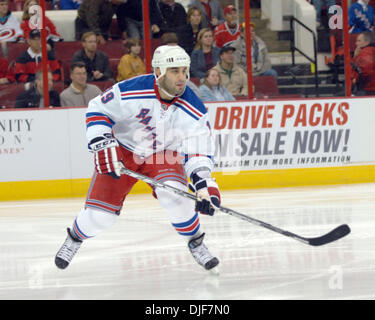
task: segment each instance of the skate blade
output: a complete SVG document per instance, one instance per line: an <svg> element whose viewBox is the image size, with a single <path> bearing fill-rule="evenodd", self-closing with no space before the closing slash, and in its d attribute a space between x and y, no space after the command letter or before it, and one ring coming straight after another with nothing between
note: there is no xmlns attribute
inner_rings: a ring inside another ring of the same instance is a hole
<svg viewBox="0 0 375 320"><path fill-rule="evenodd" d="M209 274L216 276L218 276L220 274L219 269L217 266L213 268L207 271L209 271Z"/></svg>

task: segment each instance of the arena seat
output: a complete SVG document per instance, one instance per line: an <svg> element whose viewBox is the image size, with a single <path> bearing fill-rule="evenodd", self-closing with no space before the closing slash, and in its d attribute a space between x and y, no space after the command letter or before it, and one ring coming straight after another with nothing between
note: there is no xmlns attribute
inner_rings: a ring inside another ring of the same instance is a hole
<svg viewBox="0 0 375 320"><path fill-rule="evenodd" d="M254 88L255 86L255 91L260 93L266 96L274 96L279 95L279 91L277 85L276 79L272 76L254 76L253 78Z"/></svg>
<svg viewBox="0 0 375 320"><path fill-rule="evenodd" d="M190 78L190 81L194 83L195 85L199 87L201 85L200 80L201 79L197 77L194 77Z"/></svg>
<svg viewBox="0 0 375 320"><path fill-rule="evenodd" d="M118 70L118 65L120 61L120 58L110 58L109 60L111 69L113 73L113 78L115 79L117 78Z"/></svg>
<svg viewBox="0 0 375 320"><path fill-rule="evenodd" d="M82 49L82 43L79 41L61 41L63 42L59 42L55 43L55 48L56 58L59 60L64 61L71 60L74 53L79 50Z"/></svg>
<svg viewBox="0 0 375 320"><path fill-rule="evenodd" d="M8 42L7 45L7 57L8 61L15 61L21 53L27 50L29 46L27 43L18 43Z"/></svg>
<svg viewBox="0 0 375 320"><path fill-rule="evenodd" d="M120 59L125 53L125 48L122 40L110 40L112 41L107 41L105 45L98 45L98 50L102 51L107 54L110 59L112 58L116 58Z"/></svg>
<svg viewBox="0 0 375 320"><path fill-rule="evenodd" d="M14 108L16 99L18 95L22 93L25 90L24 83L10 83L12 84L7 84L1 85L0 96L0 104L1 108Z"/></svg>
<svg viewBox="0 0 375 320"><path fill-rule="evenodd" d="M106 81L100 81L88 82L91 84L98 86L103 92L115 84L115 82L110 80Z"/></svg>

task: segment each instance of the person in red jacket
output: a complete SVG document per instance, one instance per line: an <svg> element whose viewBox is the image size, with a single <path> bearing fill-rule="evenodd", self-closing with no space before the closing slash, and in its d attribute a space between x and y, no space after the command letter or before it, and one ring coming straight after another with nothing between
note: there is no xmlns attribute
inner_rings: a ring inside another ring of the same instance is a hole
<svg viewBox="0 0 375 320"><path fill-rule="evenodd" d="M375 95L375 45L373 35L371 32L363 32L358 35L356 41L356 47L352 63L352 78L353 84L355 84L359 87L359 91L358 95Z"/></svg>
<svg viewBox="0 0 375 320"><path fill-rule="evenodd" d="M41 39L40 31L36 29L30 30L28 41L30 47L19 56L16 61L14 68L15 77L17 82L21 82L25 83L34 81L36 72L42 68ZM61 81L61 72L59 63L56 59L53 51L48 51L48 62L49 68L52 73L53 77L53 81Z"/></svg>
<svg viewBox="0 0 375 320"><path fill-rule="evenodd" d="M215 38L215 42L217 47L221 48L225 46L230 45L240 36L240 28L238 22L237 24L238 18L237 9L232 5L227 5L224 10L224 14L225 22L224 22L216 27L214 32Z"/></svg>

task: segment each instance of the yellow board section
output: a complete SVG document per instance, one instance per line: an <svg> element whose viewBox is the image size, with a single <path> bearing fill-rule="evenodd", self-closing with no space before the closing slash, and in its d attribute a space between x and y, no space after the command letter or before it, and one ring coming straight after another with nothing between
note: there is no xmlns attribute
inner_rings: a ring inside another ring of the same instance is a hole
<svg viewBox="0 0 375 320"><path fill-rule="evenodd" d="M273 188L318 185L364 183L368 183L375 182L375 165L368 165L364 166L350 166L323 168L286 169L270 170L244 171L233 173L228 173L216 172L213 174L222 190L241 189ZM0 182L0 201L53 198L85 197L90 183L90 179L75 179L73 180L24 181L18 182ZM150 193L151 189L146 183L139 181L135 186L131 193Z"/></svg>

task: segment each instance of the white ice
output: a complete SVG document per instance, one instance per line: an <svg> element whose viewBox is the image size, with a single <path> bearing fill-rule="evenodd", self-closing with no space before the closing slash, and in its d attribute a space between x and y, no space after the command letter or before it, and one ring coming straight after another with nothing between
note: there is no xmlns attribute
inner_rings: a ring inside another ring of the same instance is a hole
<svg viewBox="0 0 375 320"><path fill-rule="evenodd" d="M295 240L223 213L218 213L213 217L201 216L201 225L206 233L206 246L220 259L220 275L212 275L196 264L188 251L185 242L172 227L155 199L150 195L129 195L117 223L109 230L85 242L67 269L59 271L54 264L54 256L66 238L66 228L70 227L76 214L80 211L85 199L42 200L34 201L0 202L0 299L130 299L135 300L152 299L214 299L375 299L375 184L355 184L351 185L325 186L258 190L225 191L222 195L223 205L286 230L308 237L319 236L344 223L348 223L352 230L351 234L340 240L321 247L311 247Z"/></svg>

